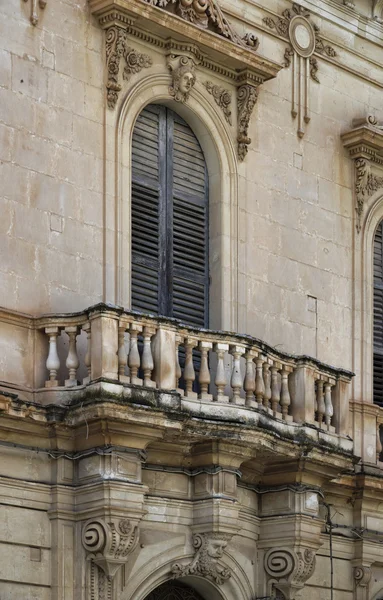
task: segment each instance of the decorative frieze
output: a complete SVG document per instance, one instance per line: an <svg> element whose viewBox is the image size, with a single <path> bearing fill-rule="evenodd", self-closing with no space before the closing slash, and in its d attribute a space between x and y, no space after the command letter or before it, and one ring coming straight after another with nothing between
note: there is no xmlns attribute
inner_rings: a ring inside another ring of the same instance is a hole
<svg viewBox="0 0 383 600"><path fill-rule="evenodd" d="M232 96L231 92L222 87L212 83L211 81L206 81L204 84L207 90L213 97L217 105L221 108L227 122L232 126L231 109L231 104Z"/></svg>
<svg viewBox="0 0 383 600"><path fill-rule="evenodd" d="M171 569L174 578L184 577L189 575L202 576L213 580L216 584L221 585L231 577L231 570L219 564L219 560L223 555L225 549L232 536L228 535L213 533L208 534L205 533L201 534L195 534L193 538L193 545L195 549L195 555L192 561L183 566L181 563L174 563Z"/></svg>
<svg viewBox="0 0 383 600"><path fill-rule="evenodd" d="M290 43L284 54L285 61L284 66L289 68L292 63L292 103L291 112L294 119L298 116L298 127L297 132L299 137L303 137L305 132L305 125L310 122L309 105L309 84L310 78L319 84L318 71L318 62L313 53L333 57L337 56L335 50L320 37L320 29L310 21L310 12L305 8L293 2L292 9L285 9L279 18L266 17L263 21L270 29L274 29L282 37L286 38Z"/></svg>
<svg viewBox="0 0 383 600"><path fill-rule="evenodd" d="M47 4L47 0L24 0L24 2L30 2L31 6L31 13L30 20L32 24L32 25L36 26L39 20L38 6L42 11L46 6Z"/></svg>
<svg viewBox="0 0 383 600"><path fill-rule="evenodd" d="M288 548L272 548L265 554L264 564L265 570L269 577L271 585L277 590L283 593L285 600L294 600L302 589L305 583L312 575L315 569L315 554L313 550L306 548L298 551Z"/></svg>

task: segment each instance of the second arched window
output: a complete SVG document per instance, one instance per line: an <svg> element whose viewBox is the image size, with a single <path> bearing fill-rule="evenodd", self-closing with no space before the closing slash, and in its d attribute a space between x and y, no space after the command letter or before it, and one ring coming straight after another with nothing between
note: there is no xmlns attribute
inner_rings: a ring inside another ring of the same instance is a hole
<svg viewBox="0 0 383 600"><path fill-rule="evenodd" d="M132 148L132 308L144 312L176 318L187 324L199 327L208 327L209 257L208 179L205 159L197 138L187 123L174 112L164 106L151 104L141 112L134 127Z"/></svg>

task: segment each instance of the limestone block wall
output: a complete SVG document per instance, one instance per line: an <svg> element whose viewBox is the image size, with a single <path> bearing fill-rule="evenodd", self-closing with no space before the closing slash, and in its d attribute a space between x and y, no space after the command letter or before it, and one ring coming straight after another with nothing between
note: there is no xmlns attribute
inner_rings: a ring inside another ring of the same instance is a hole
<svg viewBox="0 0 383 600"><path fill-rule="evenodd" d="M352 368L352 279L354 224L354 165L343 148L339 135L351 127L352 119L372 113L382 121L382 25L368 18L369 3L357 3L354 12L342 3L305 2L326 43L336 50L336 57L318 57L318 83L310 81L309 106L311 119L301 140L297 135L297 123L291 116L292 70L283 68L276 78L262 85L250 125L251 144L247 159L232 172L232 185L238 188L238 204L231 228L231 245L236 249L235 284L224 301L232 304L237 329L261 338L285 351L310 354L337 366ZM35 27L30 24L30 3L6 3L1 7L0 130L1 224L0 305L31 313L79 310L100 300L113 302L117 299L105 284L105 247L112 256L116 233L114 221L108 218L114 188L106 189L106 174L115 170L115 163L105 162L105 147L114 145L116 132L105 129L105 63L103 34L86 1L58 0L39 10L39 21ZM258 53L282 65L287 42L263 23L264 17L278 18L289 2L234 3L222 0L221 5L238 31L253 31L261 40ZM129 84L125 83L116 111L120 111L131 87L145 74L134 74ZM161 76L170 76L162 58ZM363 15L363 28L359 27L359 12ZM104 238L105 223L110 231Z"/></svg>
<svg viewBox="0 0 383 600"><path fill-rule="evenodd" d="M98 301L102 295L102 163L103 147L102 114L103 96L101 91L103 75L103 61L101 57L102 34L89 17L86 0L78 2L59 0L48 4L45 11L39 10L39 22L34 28L30 21L31 2L6 2L1 5L0 44L0 196L2 218L0 227L1 265L0 305L33 313L60 310L77 310L87 301Z"/></svg>

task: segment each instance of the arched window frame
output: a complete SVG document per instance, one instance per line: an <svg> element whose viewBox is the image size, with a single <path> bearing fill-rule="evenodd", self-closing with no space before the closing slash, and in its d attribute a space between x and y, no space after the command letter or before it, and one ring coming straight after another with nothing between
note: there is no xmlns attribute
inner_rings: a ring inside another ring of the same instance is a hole
<svg viewBox="0 0 383 600"><path fill-rule="evenodd" d="M131 153L133 128L138 115L147 104L156 103L164 104L179 114L192 128L204 152L209 176L210 258L210 305L215 307L210 313L210 327L231 330L241 328L238 312L238 184L238 166L235 147L227 125L210 99L196 86L191 92L187 105L175 102L169 95L169 77L167 73L159 73L140 78L123 99L119 112L106 112L106 142L105 147L107 158L105 201L105 282L104 297L106 301L130 308L131 222Z"/></svg>

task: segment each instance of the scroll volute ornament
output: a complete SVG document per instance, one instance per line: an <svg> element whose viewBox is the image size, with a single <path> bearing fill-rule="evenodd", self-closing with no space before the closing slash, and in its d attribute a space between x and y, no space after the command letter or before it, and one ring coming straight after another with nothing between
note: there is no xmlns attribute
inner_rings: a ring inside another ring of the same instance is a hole
<svg viewBox="0 0 383 600"><path fill-rule="evenodd" d="M301 597L301 592L306 582L312 575L315 569L315 552L311 549L301 549L297 551L289 548L282 548L278 549L272 548L265 554L264 564L265 570L269 577L269 583L277 590L283 593L286 600L296 600Z"/></svg>
<svg viewBox="0 0 383 600"><path fill-rule="evenodd" d="M201 534L195 534L193 538L193 544L195 551L194 559L191 562L184 565L178 562L173 564L171 570L174 578L184 577L190 575L197 575L211 579L217 584L221 585L231 577L231 571L219 564L219 559L222 558L224 550L233 536L217 533L205 533Z"/></svg>
<svg viewBox="0 0 383 600"><path fill-rule="evenodd" d="M126 519L113 519L106 521L103 519L92 519L85 524L82 533L82 542L84 547L88 554L88 558L98 566L104 572L108 579L112 579L120 567L127 562L129 556L137 546L139 538L139 528Z"/></svg>

